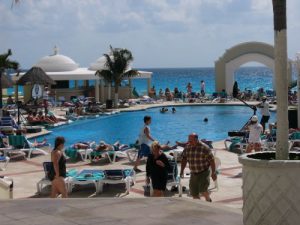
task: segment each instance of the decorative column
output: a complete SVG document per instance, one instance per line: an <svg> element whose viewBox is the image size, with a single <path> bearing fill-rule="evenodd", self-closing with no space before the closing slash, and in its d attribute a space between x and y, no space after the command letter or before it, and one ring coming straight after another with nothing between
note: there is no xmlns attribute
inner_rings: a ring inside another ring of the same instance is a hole
<svg viewBox="0 0 300 225"><path fill-rule="evenodd" d="M95 96L96 102L99 102L99 81L97 78L95 81Z"/></svg>
<svg viewBox="0 0 300 225"><path fill-rule="evenodd" d="M149 92L151 88L151 78L148 78L147 81L147 93L149 96Z"/></svg>
<svg viewBox="0 0 300 225"><path fill-rule="evenodd" d="M300 101L299 103L300 97L300 52L296 53L296 59L295 59L297 71L297 101L298 103L297 114L298 128L300 128Z"/></svg>
<svg viewBox="0 0 300 225"><path fill-rule="evenodd" d="M15 93L14 92L15 102L19 101L18 100L18 85L16 85L18 84L14 85L14 91Z"/></svg>
<svg viewBox="0 0 300 225"><path fill-rule="evenodd" d="M104 80L102 80L104 79L100 80L101 86L101 101L103 104L104 100L104 87L105 89L104 84Z"/></svg>
<svg viewBox="0 0 300 225"><path fill-rule="evenodd" d="M130 93L129 94L129 98L132 98L132 82L131 78L128 78L129 83L129 87Z"/></svg>

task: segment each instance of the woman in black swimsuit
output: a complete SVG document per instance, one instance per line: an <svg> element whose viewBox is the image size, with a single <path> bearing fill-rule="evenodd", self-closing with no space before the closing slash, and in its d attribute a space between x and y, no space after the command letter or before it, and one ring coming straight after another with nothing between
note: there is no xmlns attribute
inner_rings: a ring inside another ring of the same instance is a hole
<svg viewBox="0 0 300 225"><path fill-rule="evenodd" d="M163 197L164 195L164 190L165 192L168 176L168 172L170 169L170 165L166 156L161 150L161 147L159 143L160 142L154 141L151 147L152 153L148 156L146 168L147 178L147 183L149 183L151 178L153 190L153 197Z"/></svg>
<svg viewBox="0 0 300 225"><path fill-rule="evenodd" d="M67 197L67 191L65 182L66 172L66 160L64 156L62 151L63 151L65 141L64 137L57 137L55 140L55 146L52 152L51 153L51 160L53 164L54 172L54 176L52 182L52 187L51 198L55 198L60 194L61 194L63 199Z"/></svg>

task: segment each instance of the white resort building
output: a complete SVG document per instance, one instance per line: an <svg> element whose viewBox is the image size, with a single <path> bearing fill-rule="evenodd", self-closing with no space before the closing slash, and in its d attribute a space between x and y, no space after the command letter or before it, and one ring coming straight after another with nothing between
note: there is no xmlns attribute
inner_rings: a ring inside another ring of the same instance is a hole
<svg viewBox="0 0 300 225"><path fill-rule="evenodd" d="M65 55L59 54L58 50L55 46L53 55L46 56L40 59L33 67L39 67L43 69L49 77L50 77L57 83L49 88L50 94L52 96L57 100L61 100L63 99L67 101L74 97L80 96L95 97L96 101L104 102L114 94L114 87L108 88L108 87L104 79L95 75L95 72L105 68L106 57L102 56L93 63L91 63L89 68L82 68L71 58ZM139 76L128 78L128 84L119 88L119 95L120 99L127 99L133 97L132 92L133 89L131 79L147 79L147 90L149 91L151 87L151 82L152 72L139 71ZM24 101L27 102L31 97L31 93L32 85L24 85ZM26 73L20 73L18 77L17 73L13 75L12 79L16 81ZM18 93L18 87L16 84L15 89L15 93ZM108 91L110 90L111 92L109 97Z"/></svg>

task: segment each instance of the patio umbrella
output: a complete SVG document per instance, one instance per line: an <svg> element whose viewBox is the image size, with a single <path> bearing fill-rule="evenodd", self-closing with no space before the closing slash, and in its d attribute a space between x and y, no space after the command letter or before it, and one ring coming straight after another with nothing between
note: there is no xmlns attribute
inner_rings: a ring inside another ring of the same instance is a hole
<svg viewBox="0 0 300 225"><path fill-rule="evenodd" d="M4 72L1 76L2 89L3 88L9 88L13 86L13 83L11 79L10 81L10 79Z"/></svg>
<svg viewBox="0 0 300 225"><path fill-rule="evenodd" d="M55 81L50 78L40 67L33 67L23 75L17 82L18 85L33 84L47 85L48 84L52 85L55 84Z"/></svg>

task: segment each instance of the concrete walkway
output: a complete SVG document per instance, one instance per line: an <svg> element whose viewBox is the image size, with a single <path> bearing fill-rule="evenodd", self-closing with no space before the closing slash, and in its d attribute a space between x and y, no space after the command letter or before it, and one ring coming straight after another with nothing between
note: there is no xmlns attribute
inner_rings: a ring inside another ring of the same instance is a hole
<svg viewBox="0 0 300 225"><path fill-rule="evenodd" d="M98 224L137 225L160 225L167 224L178 225L187 224L210 225L242 225L242 214L232 209L227 209L214 204L206 203L202 203L180 198L159 198L137 199L103 198L105 199L58 199L54 200L50 199L33 199L9 201L0 202L0 216L1 224L10 225L86 225Z"/></svg>

